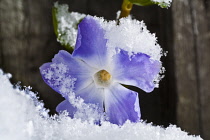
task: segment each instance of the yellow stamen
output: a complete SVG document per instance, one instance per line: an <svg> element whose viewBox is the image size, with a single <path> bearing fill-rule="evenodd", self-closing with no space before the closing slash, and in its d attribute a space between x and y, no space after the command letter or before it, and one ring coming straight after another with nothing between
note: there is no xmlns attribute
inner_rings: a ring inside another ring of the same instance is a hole
<svg viewBox="0 0 210 140"><path fill-rule="evenodd" d="M99 71L93 75L93 78L94 82L98 88L103 88L107 87L111 84L112 80L112 76L111 75L108 71L105 70L101 70Z"/></svg>
<svg viewBox="0 0 210 140"><path fill-rule="evenodd" d="M105 70L100 70L102 71L99 71L100 80L106 82L110 80L111 79L111 75L109 74L110 73Z"/></svg>

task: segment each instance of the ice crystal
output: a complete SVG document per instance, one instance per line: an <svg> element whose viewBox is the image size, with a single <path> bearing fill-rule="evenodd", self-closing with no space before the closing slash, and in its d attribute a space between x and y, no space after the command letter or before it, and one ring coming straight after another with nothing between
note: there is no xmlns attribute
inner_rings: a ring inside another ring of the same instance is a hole
<svg viewBox="0 0 210 140"><path fill-rule="evenodd" d="M172 2L172 0L152 0L153 2L158 3L158 5L165 8L166 7L167 8L168 6L169 8Z"/></svg>

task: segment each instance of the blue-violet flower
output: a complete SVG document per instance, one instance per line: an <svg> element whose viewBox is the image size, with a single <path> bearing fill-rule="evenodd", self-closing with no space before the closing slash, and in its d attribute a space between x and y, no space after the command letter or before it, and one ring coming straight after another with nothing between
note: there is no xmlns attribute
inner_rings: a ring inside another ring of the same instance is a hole
<svg viewBox="0 0 210 140"><path fill-rule="evenodd" d="M116 47L117 53L112 56L108 55L109 51L107 47L107 40L104 36L105 32L100 23L93 17L88 16L82 20L78 27L78 33L75 48L73 55L63 50L56 54L52 62L44 64L40 68L41 73L44 80L47 84L66 99L56 107L57 112L67 110L70 116L73 115L75 108L68 102L68 94L70 90L75 93L75 97L81 97L84 101L86 103L96 104L105 111L106 115L111 123L122 125L126 120L130 120L132 122L138 122L140 119L140 111L138 95L137 93L126 88L121 84L137 86L146 92L150 92L154 89L155 85L153 81L160 71L161 65L159 61L150 59L148 55L141 53L134 54L130 56L127 51L120 49Z"/></svg>

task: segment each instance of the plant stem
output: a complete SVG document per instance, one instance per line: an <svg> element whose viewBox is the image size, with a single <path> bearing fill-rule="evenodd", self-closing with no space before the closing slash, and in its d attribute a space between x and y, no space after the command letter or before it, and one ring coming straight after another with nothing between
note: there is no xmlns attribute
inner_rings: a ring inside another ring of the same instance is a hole
<svg viewBox="0 0 210 140"><path fill-rule="evenodd" d="M119 19L125 17L129 16L131 9L132 11L133 4L128 0L123 0L122 7L121 6L121 11Z"/></svg>

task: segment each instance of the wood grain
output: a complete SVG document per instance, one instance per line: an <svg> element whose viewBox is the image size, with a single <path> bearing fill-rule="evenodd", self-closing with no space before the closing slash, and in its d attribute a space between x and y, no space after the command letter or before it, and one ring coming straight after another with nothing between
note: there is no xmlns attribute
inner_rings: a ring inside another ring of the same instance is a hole
<svg viewBox="0 0 210 140"><path fill-rule="evenodd" d="M210 109L209 105L210 101L210 81L209 83L210 75L210 52L208 19L207 14L205 10L205 5L204 1L198 0L191 1L189 0L181 1L183 0L177 0L173 2L172 10L173 8L173 15L174 42L175 66L175 70L178 102L177 103L177 122L179 126L189 132L196 134L201 134L204 139L209 139L210 137L208 130L210 130L210 115Z"/></svg>

